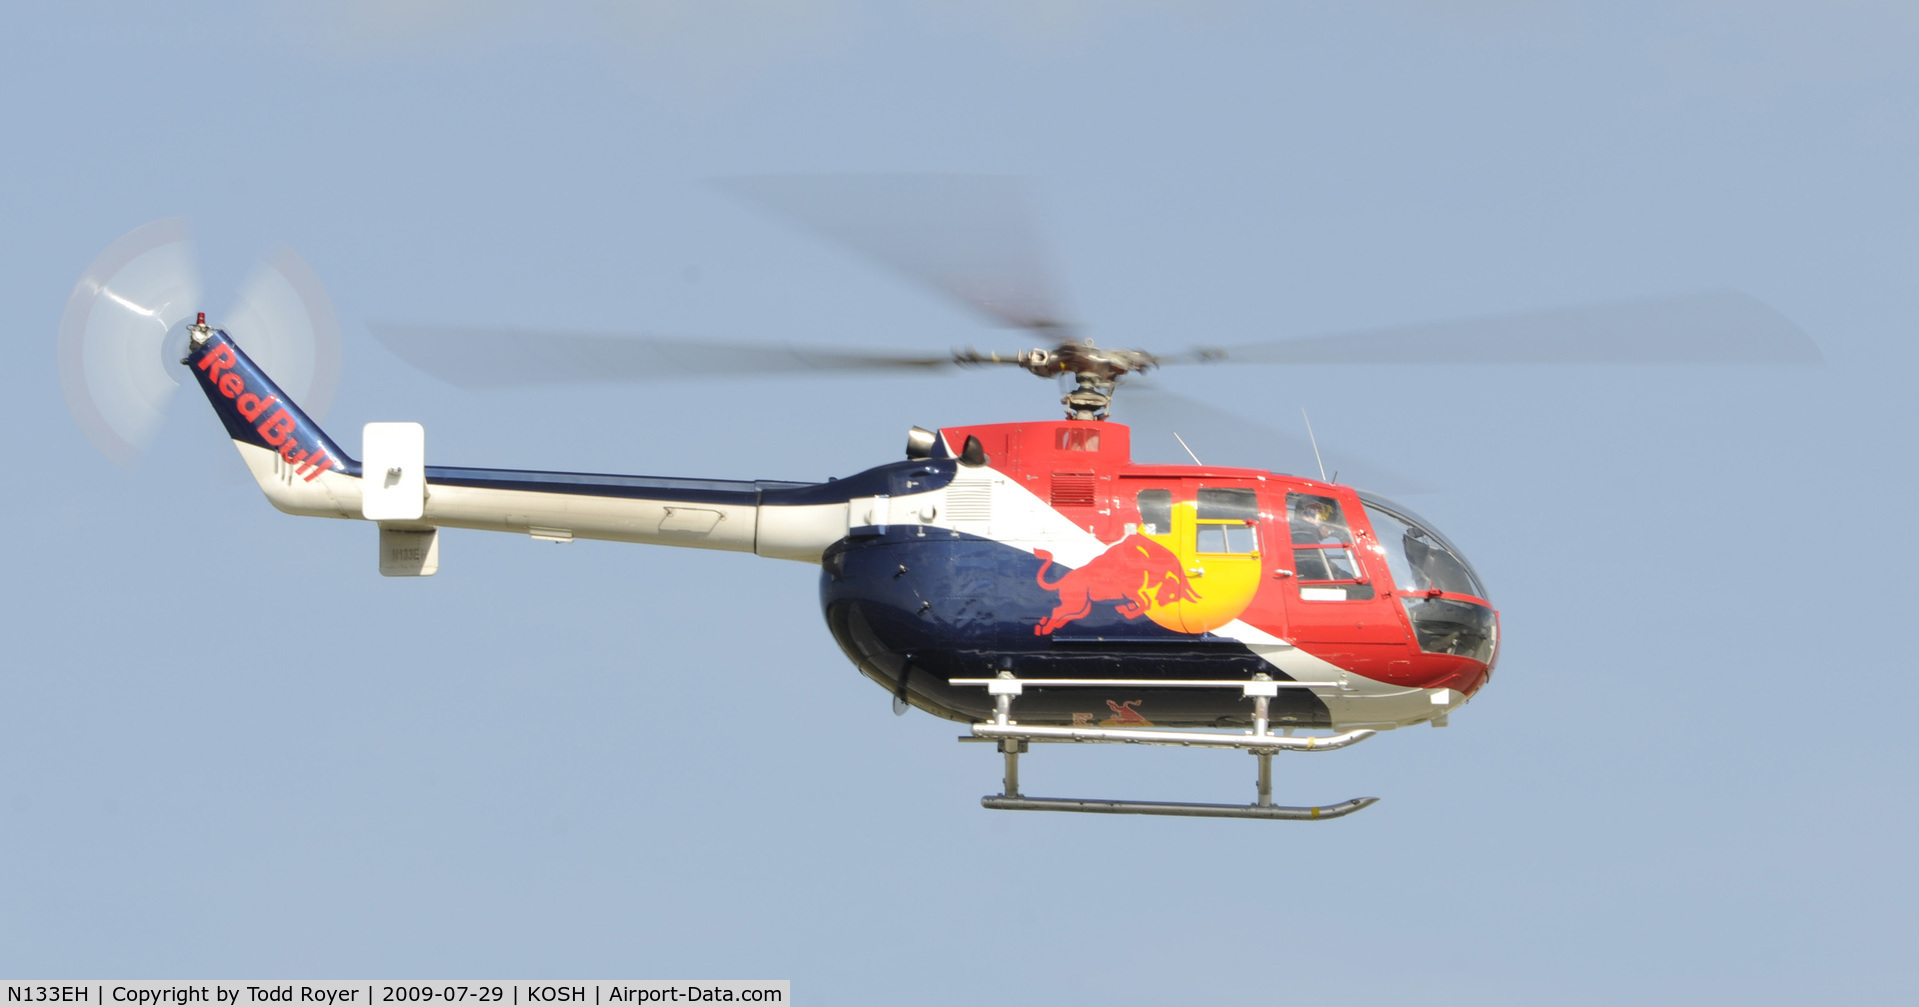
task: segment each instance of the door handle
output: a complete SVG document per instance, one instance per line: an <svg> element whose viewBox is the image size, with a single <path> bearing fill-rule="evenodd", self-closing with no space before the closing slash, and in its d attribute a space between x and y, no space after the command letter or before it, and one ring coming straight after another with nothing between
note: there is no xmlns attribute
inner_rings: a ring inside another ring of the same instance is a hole
<svg viewBox="0 0 1919 1007"><path fill-rule="evenodd" d="M1203 567L1187 568L1187 575L1194 577L1198 577L1203 576L1205 572Z"/></svg>

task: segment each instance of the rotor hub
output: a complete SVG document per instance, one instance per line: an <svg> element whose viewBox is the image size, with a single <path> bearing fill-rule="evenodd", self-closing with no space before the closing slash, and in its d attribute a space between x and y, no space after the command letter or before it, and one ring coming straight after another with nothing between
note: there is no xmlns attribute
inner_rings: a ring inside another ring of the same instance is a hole
<svg viewBox="0 0 1919 1007"><path fill-rule="evenodd" d="M1103 420L1107 418L1118 381L1123 375L1143 373L1158 367L1161 361L1152 354L1137 350L1099 348L1089 339L1079 342L1063 341L1054 348L1039 347L1021 352L1010 358L991 353L985 354L969 349L955 353L954 361L963 364L1015 364L1037 376L1049 378L1070 374L1075 378L1076 388L1060 399L1069 420Z"/></svg>

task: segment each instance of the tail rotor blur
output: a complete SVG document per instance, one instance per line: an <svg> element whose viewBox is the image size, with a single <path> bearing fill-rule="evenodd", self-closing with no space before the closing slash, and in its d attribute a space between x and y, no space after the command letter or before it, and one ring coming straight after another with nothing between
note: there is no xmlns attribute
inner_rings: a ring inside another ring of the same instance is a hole
<svg viewBox="0 0 1919 1007"><path fill-rule="evenodd" d="M198 259L185 218L169 218L144 225L115 241L90 264L71 293L60 324L58 366L63 394L79 427L99 451L117 465L130 466L156 433L180 381L175 373L185 347L185 329L204 308ZM323 416L337 389L340 369L340 332L332 304L316 275L296 253L283 246L270 253L244 281L229 312L214 321L231 330L265 371L316 419Z"/></svg>
<svg viewBox="0 0 1919 1007"><path fill-rule="evenodd" d="M69 297L59 331L59 368L63 392L75 418L90 441L109 459L122 466L130 464L158 428L177 383L162 363L169 333L192 319L202 296L197 259L184 218L169 218L141 226L113 243L91 263Z"/></svg>
<svg viewBox="0 0 1919 1007"><path fill-rule="evenodd" d="M317 422L325 417L336 393L340 376L340 348L339 327L334 308L316 274L291 248L281 245L272 250L243 282L229 311L218 321L237 338L244 340L249 356Z"/></svg>

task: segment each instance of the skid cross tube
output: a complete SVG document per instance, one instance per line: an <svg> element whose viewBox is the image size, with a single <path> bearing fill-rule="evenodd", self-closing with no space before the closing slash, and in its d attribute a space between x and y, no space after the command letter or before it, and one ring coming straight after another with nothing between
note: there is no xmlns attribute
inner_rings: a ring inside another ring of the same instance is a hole
<svg viewBox="0 0 1919 1007"><path fill-rule="evenodd" d="M1249 680L1192 680L1018 679L1006 671L992 679L950 679L951 684L985 686L996 702L992 722L972 724L972 739L996 741L1006 763L1002 794L983 797L981 805L987 809L1281 820L1316 820L1342 817L1376 803L1377 797L1357 798L1326 806L1290 807L1273 805L1271 759L1277 751L1323 751L1347 747L1374 735L1374 730L1359 729L1328 736L1297 737L1270 733L1270 702L1282 687L1310 687L1308 683L1274 681L1262 673ZM1032 741L1145 744L1239 749L1255 755L1259 763L1255 804L1242 805L1024 797L1019 788L1018 759ZM1254 703L1254 724L1251 732L1215 732L1157 729L1026 726L1012 719L1012 702L1029 685L1046 688L1111 686L1120 684L1135 686L1238 688Z"/></svg>

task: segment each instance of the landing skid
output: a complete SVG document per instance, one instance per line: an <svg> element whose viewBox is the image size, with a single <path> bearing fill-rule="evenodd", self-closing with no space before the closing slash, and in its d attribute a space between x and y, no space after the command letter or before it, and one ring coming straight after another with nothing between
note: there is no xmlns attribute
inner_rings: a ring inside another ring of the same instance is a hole
<svg viewBox="0 0 1919 1007"><path fill-rule="evenodd" d="M998 810L1079 812L1087 813L1288 820L1316 820L1342 817L1376 803L1378 798L1358 798L1323 807L1295 807L1268 805L1245 805L1024 797L984 796L981 801L983 807Z"/></svg>
<svg viewBox="0 0 1919 1007"><path fill-rule="evenodd" d="M1311 684L1274 681L1262 673L1249 680L1168 681L1057 679L1019 679L1004 671L995 679L951 679L953 685L985 686L996 701L995 720L973 725L972 734L961 741L995 741L1006 762L1002 794L982 797L982 807L995 810L1036 811L1282 820L1321 820L1346 816L1376 803L1378 798L1364 797L1316 807L1281 806L1273 804L1271 758L1279 751L1322 751L1348 747L1377 733L1366 728L1329 736L1295 737L1270 733L1269 703L1281 687L1304 688ZM1240 749L1255 755L1259 764L1256 801L1250 805L1028 797L1020 792L1018 758L1034 742L1147 744ZM1130 686L1240 688L1254 703L1254 728L1248 733L1185 731L1150 728L1102 728L1022 726L1011 718L1013 700L1028 686L1054 688Z"/></svg>

